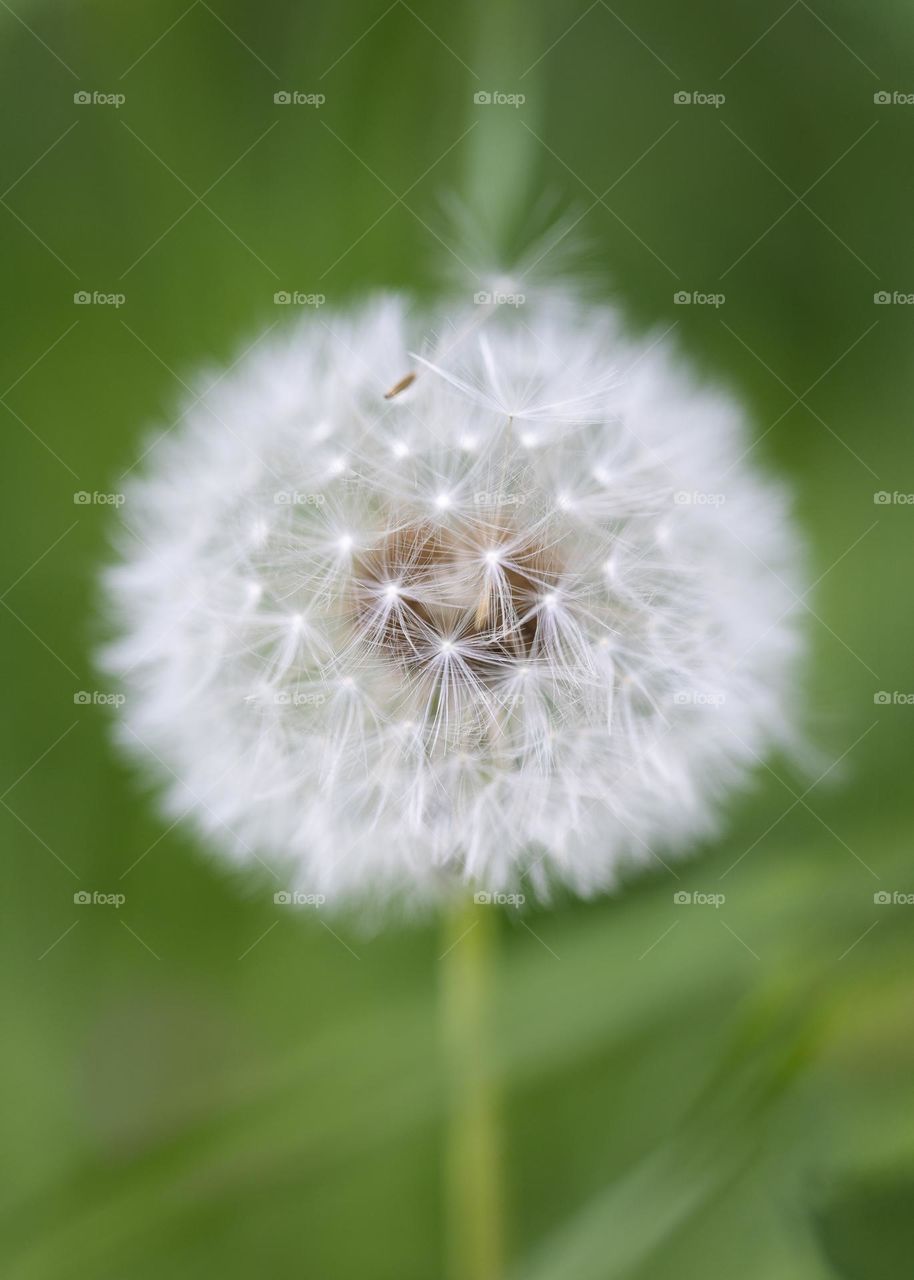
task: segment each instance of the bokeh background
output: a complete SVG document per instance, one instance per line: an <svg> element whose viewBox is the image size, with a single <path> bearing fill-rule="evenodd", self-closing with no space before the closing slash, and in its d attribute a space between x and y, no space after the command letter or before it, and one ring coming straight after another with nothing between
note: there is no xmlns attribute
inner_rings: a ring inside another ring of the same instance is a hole
<svg viewBox="0 0 914 1280"><path fill-rule="evenodd" d="M115 494L149 443L148 426L176 421L186 378L204 361L229 361L294 308L273 303L279 290L325 295L327 308L380 285L431 293L466 250L445 204L454 195L491 214L506 251L542 229L545 209L577 221L578 268L642 330L672 331L698 365L739 390L753 414L757 459L790 477L811 551L806 721L820 754L810 772L774 760L733 808L727 837L669 873L660 868L613 899L500 918L492 1052L503 1096L511 1274L521 1280L678 1280L737 1274L745 1280L895 1280L911 1271L914 1189L914 1033L911 754L914 723L910 576L914 481L911 342L914 331L914 10L892 0L864 7L845 0L535 2L146 0L0 0L3 504L0 630L4 652L2 767L4 1036L0 1272L11 1280L183 1280L200 1275L424 1279L446 1273L441 1171L446 1099L437 1014L443 944L435 922L365 937L349 925L276 907L261 886L248 892L173 827L111 750L109 692L94 671L96 579L118 513L95 495ZM675 893L725 894L722 906L676 905ZM524 94L521 106L475 103L477 92ZM123 905L79 905L79 892L123 894ZM678 292L724 295L721 305L676 303ZM322 105L273 101L282 92L324 96Z"/></svg>

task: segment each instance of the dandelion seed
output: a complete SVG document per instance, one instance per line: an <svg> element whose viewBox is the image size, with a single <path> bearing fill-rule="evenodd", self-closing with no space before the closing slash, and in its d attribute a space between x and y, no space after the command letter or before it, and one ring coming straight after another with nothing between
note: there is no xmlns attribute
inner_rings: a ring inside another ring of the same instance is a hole
<svg viewBox="0 0 914 1280"><path fill-rule="evenodd" d="M388 391L384 393L384 399L390 400L412 385L416 378L415 372L410 372L395 383Z"/></svg>

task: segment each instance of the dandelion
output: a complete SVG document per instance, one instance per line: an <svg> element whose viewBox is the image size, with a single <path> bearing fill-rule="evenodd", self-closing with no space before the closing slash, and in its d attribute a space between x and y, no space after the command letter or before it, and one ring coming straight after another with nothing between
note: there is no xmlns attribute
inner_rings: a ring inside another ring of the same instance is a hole
<svg viewBox="0 0 914 1280"><path fill-rule="evenodd" d="M240 866L283 863L295 888L335 903L426 905L472 891L546 898L558 884L584 896L610 889L625 870L682 852L717 829L723 800L766 752L792 743L793 673L801 646L793 607L799 592L797 540L783 490L757 468L740 408L728 394L700 384L665 343L633 340L612 311L551 292L520 307L459 307L428 337L403 301L389 296L330 318L308 318L199 389L177 427L156 444L129 496L120 560L106 578L117 634L103 657L129 694L121 712L121 737L159 774L169 816L187 815L208 842Z"/></svg>

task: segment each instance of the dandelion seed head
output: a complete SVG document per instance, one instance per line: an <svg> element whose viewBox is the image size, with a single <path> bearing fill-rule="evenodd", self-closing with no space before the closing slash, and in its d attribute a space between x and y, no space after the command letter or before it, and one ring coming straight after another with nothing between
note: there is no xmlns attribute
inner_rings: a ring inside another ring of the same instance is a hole
<svg viewBox="0 0 914 1280"><path fill-rule="evenodd" d="M289 883L334 902L431 904L467 886L546 897L558 883L586 896L613 887L622 871L680 851L717 829L723 799L768 751L795 742L794 675L803 647L795 600L802 595L801 552L782 489L757 467L742 414L730 396L697 382L666 342L631 340L613 313L551 291L541 304L528 297L522 324L514 308L459 309L424 342L398 299L384 297L325 323L310 318L254 350L189 406L183 426L154 446L128 496L131 524L106 584L115 634L102 659L128 693L121 712L122 740L160 776L167 813L188 814L210 846L238 866L284 866Z"/></svg>

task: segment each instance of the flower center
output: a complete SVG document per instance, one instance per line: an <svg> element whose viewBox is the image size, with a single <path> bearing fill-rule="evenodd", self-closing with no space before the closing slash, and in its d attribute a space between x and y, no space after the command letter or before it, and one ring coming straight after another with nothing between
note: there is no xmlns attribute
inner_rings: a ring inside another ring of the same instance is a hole
<svg viewBox="0 0 914 1280"><path fill-rule="evenodd" d="M481 679L497 677L513 659L527 659L535 652L544 599L556 598L559 568L551 555L507 525L478 525L468 520L444 527L423 523L412 524L385 535L377 546L354 557L352 568L352 614L355 627L366 645L402 666L414 666L433 654L455 654Z"/></svg>

